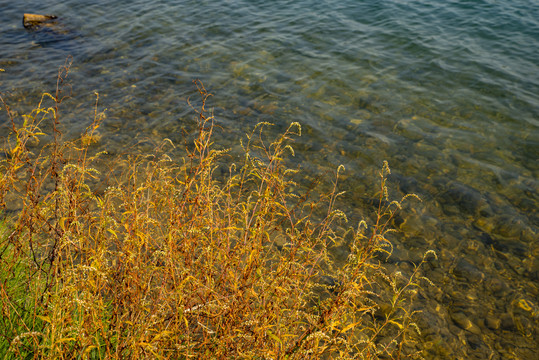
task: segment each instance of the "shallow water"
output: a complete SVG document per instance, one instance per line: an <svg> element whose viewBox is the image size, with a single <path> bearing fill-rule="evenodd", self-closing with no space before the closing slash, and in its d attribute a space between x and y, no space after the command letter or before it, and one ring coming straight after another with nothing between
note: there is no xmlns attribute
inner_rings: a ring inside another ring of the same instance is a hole
<svg viewBox="0 0 539 360"><path fill-rule="evenodd" d="M347 168L341 187L348 192L341 206L354 222L373 211L369 201L375 191L374 180L383 160L388 160L393 172L389 183L394 198L413 191L424 200L409 207L398 225L404 232L393 240L395 251L387 266L407 273L429 248L438 252L439 262L431 262L424 272L439 288L424 286L414 305L424 310L419 319L426 358L534 358L538 350L539 308L538 176L539 172L539 7L534 1L346 0L249 1L245 0L181 1L57 1L43 1L3 2L0 17L0 76L0 88L13 108L23 111L36 104L42 90L53 91L58 67L69 54L75 59L69 77L74 93L63 114L66 134L77 135L91 120L94 91L100 92L100 107L108 109L100 143L112 152L121 152L146 140L158 141L166 136L180 143L193 126L193 113L185 101L197 98L192 79L201 79L214 96L210 99L220 128L216 141L221 147L237 147L241 136L260 121L271 121L279 133L293 120L302 123L303 135L296 143L296 156L290 160L304 169L307 180L343 164ZM50 13L60 16L58 28L32 32L21 27L23 12ZM0 128L7 124L5 113L0 114Z"/></svg>

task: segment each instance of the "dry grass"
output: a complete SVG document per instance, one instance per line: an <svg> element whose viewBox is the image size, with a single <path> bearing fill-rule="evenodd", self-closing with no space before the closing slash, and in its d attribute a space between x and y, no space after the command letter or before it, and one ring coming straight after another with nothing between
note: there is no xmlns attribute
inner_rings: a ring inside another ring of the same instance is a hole
<svg viewBox="0 0 539 360"><path fill-rule="evenodd" d="M381 171L375 222L346 228L346 215L333 207L339 194L337 185L342 167L337 168L330 194L317 194L316 188L299 190L292 179L298 172L287 167L285 158L293 153L293 138L300 135L300 125L293 122L285 133L270 141L265 139L264 124L259 124L243 143L244 155L240 163L232 164L224 151L216 150L212 144L213 116L205 108L209 93L197 82L203 105L197 110L198 134L182 160L171 159L168 154L174 145L166 140L151 154L116 158L113 171L104 171L99 162L108 155L91 152L102 117L96 102L93 122L77 141L64 141L59 130L59 109L70 64L61 67L56 94L45 94L36 110L20 119L15 117L2 98L3 107L11 122L10 135L3 139L5 157L1 160L0 205L20 204L17 212L5 213L0 240L0 302L0 354L7 359L180 359L197 358L218 359L241 358L251 359L400 358L419 356L409 335L415 326L406 301L418 286L418 270L409 278L389 277L374 256L377 251L391 252L385 237L402 202L388 202L386 185L387 163ZM345 265L336 265L331 248L346 246L351 252ZM29 146L42 136L41 126L51 127L53 142L42 147ZM219 166L229 168L227 177L217 180L214 171Z"/></svg>

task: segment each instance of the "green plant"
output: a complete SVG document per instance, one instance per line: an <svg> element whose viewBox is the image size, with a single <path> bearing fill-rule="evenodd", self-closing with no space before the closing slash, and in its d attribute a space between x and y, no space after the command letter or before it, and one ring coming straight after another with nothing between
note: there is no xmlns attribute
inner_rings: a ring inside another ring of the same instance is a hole
<svg viewBox="0 0 539 360"><path fill-rule="evenodd" d="M405 301L418 286L418 269L407 279L388 276L376 258L377 251L392 252L385 237L402 202L388 201L386 177L390 170L385 162L381 175L375 223L361 222L357 228L343 228L347 217L334 206L339 195L337 184L343 167L337 169L331 193L318 195L315 188L304 189L292 180L300 174L286 165L286 156L294 154L291 141L302 133L299 123L292 123L284 133L270 141L265 138L266 123L259 124L247 137L241 163L228 163L227 150L216 150L212 142L213 116L205 107L210 95L200 82L196 82L202 101L197 113L197 136L180 162L168 154L175 146L166 138L151 154L130 155L114 160L114 172L108 172L102 161L106 153L94 151L95 132L103 118L96 101L93 121L81 138L74 141L62 140L58 111L62 100L62 84L70 71L67 63L60 71L56 95L45 94L36 109L19 125L2 98L13 128L5 142L0 185L0 204L17 200L21 208L8 219L9 234L1 236L2 309L5 321L0 325L0 349L6 356L55 359L136 359L239 358L268 359L413 357L418 355L402 346L412 342L413 316ZM27 144L42 137L40 126L52 122L53 142L32 153ZM345 265L336 264L331 248L348 245L351 252ZM227 176L219 179L214 173L219 166L228 168ZM46 99L53 101L50 107L43 106Z"/></svg>

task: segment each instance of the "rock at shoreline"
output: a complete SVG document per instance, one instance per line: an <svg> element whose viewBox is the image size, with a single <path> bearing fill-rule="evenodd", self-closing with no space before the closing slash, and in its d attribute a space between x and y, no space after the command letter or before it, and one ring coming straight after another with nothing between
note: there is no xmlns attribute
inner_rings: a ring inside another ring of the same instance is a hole
<svg viewBox="0 0 539 360"><path fill-rule="evenodd" d="M47 15L33 14L25 13L23 16L23 26L28 29L34 29L45 26L53 26L56 22L57 16L53 15Z"/></svg>

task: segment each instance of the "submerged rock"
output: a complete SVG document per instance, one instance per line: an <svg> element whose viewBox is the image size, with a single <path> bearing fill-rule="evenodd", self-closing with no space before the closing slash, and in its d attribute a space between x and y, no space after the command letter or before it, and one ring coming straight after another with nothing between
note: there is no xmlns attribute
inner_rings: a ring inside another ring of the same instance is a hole
<svg viewBox="0 0 539 360"><path fill-rule="evenodd" d="M485 278L484 274L480 270L465 259L460 259L453 270L453 273L457 279L468 282L472 283L476 283L480 282Z"/></svg>
<svg viewBox="0 0 539 360"><path fill-rule="evenodd" d="M459 210L470 215L480 215L484 217L489 217L493 213L487 201L478 190L464 184L454 181L447 186L446 190L439 194L438 199L443 206L445 211L451 214L455 213L459 214Z"/></svg>
<svg viewBox="0 0 539 360"><path fill-rule="evenodd" d="M502 329L509 331L513 331L517 330L515 324L514 320L512 315L508 313L504 313L506 314L502 314L500 318L500 324Z"/></svg>
<svg viewBox="0 0 539 360"><path fill-rule="evenodd" d="M495 233L507 238L522 239L523 237L522 235L527 231L529 231L526 225L526 221L523 217L512 214L513 215L503 215L496 218L496 222L494 230Z"/></svg>
<svg viewBox="0 0 539 360"><path fill-rule="evenodd" d="M466 315L461 312L456 312L458 313L453 313L451 314L451 318L459 327L472 333L477 335L481 334L481 329L469 319Z"/></svg>

